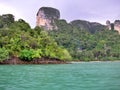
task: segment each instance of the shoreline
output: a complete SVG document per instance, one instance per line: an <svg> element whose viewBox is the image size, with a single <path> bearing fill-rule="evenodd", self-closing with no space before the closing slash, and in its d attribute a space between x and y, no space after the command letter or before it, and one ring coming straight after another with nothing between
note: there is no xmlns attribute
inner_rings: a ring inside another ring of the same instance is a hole
<svg viewBox="0 0 120 90"><path fill-rule="evenodd" d="M111 61L105 60L107 61L73 61L69 62L72 64L77 63L85 63L92 62L90 63L95 62L99 62L97 63L102 62L120 62L120 60L115 60Z"/></svg>
<svg viewBox="0 0 120 90"><path fill-rule="evenodd" d="M37 64L35 65L39 64L37 65L42 64L69 64L82 63L86 63L91 62L89 63L95 62L99 62L97 63L104 62L120 62L120 60L114 60L110 61L108 60L102 61L98 60L94 61L77 61L79 60L75 61L76 60L71 61L67 61L56 59L49 58L45 58L45 57L37 59L33 59L32 61L27 61L21 60L17 57L13 57L15 56L11 57L10 58L10 59L0 62L0 65L10 65L8 64L13 65L18 65L27 64L25 65L30 64Z"/></svg>
<svg viewBox="0 0 120 90"><path fill-rule="evenodd" d="M0 65L10 65L8 64L13 65L18 65L27 64L25 65L30 64L68 64L68 62L61 60L48 58L47 58L33 59L32 61L28 61L20 60L19 58L15 57L11 57L11 58L2 62L0 62Z"/></svg>

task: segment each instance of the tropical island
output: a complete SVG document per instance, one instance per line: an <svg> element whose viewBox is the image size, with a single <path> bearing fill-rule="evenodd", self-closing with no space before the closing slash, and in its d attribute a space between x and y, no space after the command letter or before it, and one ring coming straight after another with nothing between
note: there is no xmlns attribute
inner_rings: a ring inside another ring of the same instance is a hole
<svg viewBox="0 0 120 90"><path fill-rule="evenodd" d="M76 20L72 21L68 24L66 20L60 18L60 13L57 9L49 7L43 7L38 10L38 11L36 15L36 26L35 28L31 28L29 24L25 21L22 19L15 21L14 16L15 15L9 14L5 14L0 16L0 64L56 64L65 63L71 61L109 61L120 60L120 20L115 20L114 24L109 21L106 22L107 25L103 25L99 23L95 22L91 22L83 20Z"/></svg>

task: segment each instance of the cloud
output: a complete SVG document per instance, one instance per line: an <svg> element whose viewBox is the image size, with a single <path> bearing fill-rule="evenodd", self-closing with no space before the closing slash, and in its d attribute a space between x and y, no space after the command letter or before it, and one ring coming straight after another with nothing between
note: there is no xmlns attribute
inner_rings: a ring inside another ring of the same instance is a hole
<svg viewBox="0 0 120 90"><path fill-rule="evenodd" d="M6 4L4 4L0 3L0 15L5 14L13 14L15 17L15 19L18 19L23 17L16 9Z"/></svg>
<svg viewBox="0 0 120 90"><path fill-rule="evenodd" d="M119 6L120 0L48 0L24 0L24 2L19 0L0 0L0 3L4 3L5 7L8 8L8 6L12 8L7 11L11 10L15 16L20 16L18 17L22 18L28 22L29 22L32 27L36 26L35 25L36 19L36 14L39 8L44 6L53 7L59 9L61 14L61 18L68 20L66 21L71 21L75 19L81 19L91 21L95 21L103 23L103 21L106 22L106 20L120 19L120 4ZM2 11L1 9L0 12Z"/></svg>

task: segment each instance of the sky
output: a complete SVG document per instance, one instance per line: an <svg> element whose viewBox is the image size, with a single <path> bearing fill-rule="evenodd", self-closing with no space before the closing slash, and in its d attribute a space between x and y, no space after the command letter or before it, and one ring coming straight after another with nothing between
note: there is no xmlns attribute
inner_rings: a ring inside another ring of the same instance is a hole
<svg viewBox="0 0 120 90"><path fill-rule="evenodd" d="M106 20L111 20L109 21L114 22L114 20L120 20L120 0L0 0L0 15L4 14L8 14L9 13L14 15L16 20L21 18L22 19L23 19L31 25L31 27L35 27L36 23L36 14L39 9L39 8L44 7L51 7L55 8L59 10L61 15L61 19L65 19L68 22L75 20L86 20L92 22L98 22L102 24L105 24Z"/></svg>

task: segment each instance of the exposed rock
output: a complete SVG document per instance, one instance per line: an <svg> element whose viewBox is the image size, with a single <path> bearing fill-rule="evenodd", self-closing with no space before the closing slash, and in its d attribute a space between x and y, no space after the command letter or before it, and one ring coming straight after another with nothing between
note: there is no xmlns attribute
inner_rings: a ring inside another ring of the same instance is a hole
<svg viewBox="0 0 120 90"><path fill-rule="evenodd" d="M111 24L109 20L107 20L106 23L108 29L111 30Z"/></svg>
<svg viewBox="0 0 120 90"><path fill-rule="evenodd" d="M2 64L66 64L69 63L62 60L55 59L45 58L35 59L31 61L25 61L21 60L17 57L11 57L11 58L2 62L0 62L0 66Z"/></svg>
<svg viewBox="0 0 120 90"><path fill-rule="evenodd" d="M36 18L36 26L38 26L42 27L46 30L50 30L57 29L57 25L56 27L54 20L57 19L61 18L60 17L60 13L59 10L55 9L56 8L46 7L42 7L42 9L41 7L37 13Z"/></svg>
<svg viewBox="0 0 120 90"><path fill-rule="evenodd" d="M61 23L62 23L62 26L63 27L69 26L78 28L82 30L85 30L91 33L95 33L96 31L100 31L104 29L105 27L105 26L99 23L95 22L91 22L83 20L75 20L69 23L68 23L64 20L60 20L60 14L59 10L55 9L56 8L47 7L43 7L39 9L36 16L36 26L42 27L46 30L59 30L59 28L61 28L61 26L58 24ZM109 21L108 23L110 23Z"/></svg>
<svg viewBox="0 0 120 90"><path fill-rule="evenodd" d="M115 30L119 32L120 35L120 20L115 20L115 22L114 23L110 23L109 19L108 21L107 19L106 24L109 30Z"/></svg>
<svg viewBox="0 0 120 90"><path fill-rule="evenodd" d="M120 25L120 20L115 20L114 24L116 25Z"/></svg>
<svg viewBox="0 0 120 90"><path fill-rule="evenodd" d="M110 21L108 19L106 22L106 25L110 25Z"/></svg>
<svg viewBox="0 0 120 90"><path fill-rule="evenodd" d="M120 35L120 20L115 20L114 25L114 29L118 31Z"/></svg>
<svg viewBox="0 0 120 90"><path fill-rule="evenodd" d="M101 30L106 26L100 24L100 23L95 22L91 22L82 20L75 20L69 23L73 24L72 25L82 30L86 30L92 33L96 33L94 32Z"/></svg>

